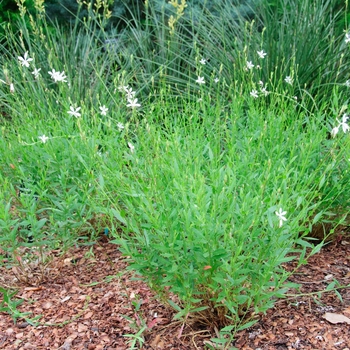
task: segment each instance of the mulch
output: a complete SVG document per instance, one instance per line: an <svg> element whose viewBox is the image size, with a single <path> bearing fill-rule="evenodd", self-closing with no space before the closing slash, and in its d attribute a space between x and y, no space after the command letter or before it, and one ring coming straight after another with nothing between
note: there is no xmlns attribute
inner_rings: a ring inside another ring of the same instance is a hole
<svg viewBox="0 0 350 350"><path fill-rule="evenodd" d="M15 321L8 313L0 312L0 349L17 350L25 349L100 350L119 350L130 349L134 340L136 349L174 349L183 350L206 349L205 342L216 336L214 332L190 324L183 327L182 323L173 319L175 312L159 300L143 281L127 270L127 263L115 245L104 239L91 246L77 247L62 256L57 252L51 252L51 262L40 274L34 260L26 264L32 267L27 270L18 266L0 267L0 286L17 288L18 292L12 299L16 300L23 299L23 303L16 308L22 312L30 313L27 317L31 318L40 315L39 325L33 326L21 317ZM332 281L337 281L341 285L350 285L350 238L344 236L324 247L289 279L302 285L298 292L305 295L280 300L251 328L238 332L232 345L239 349L247 350L322 349L350 349L350 325L346 323L332 323L324 318L327 313L350 317L350 288L339 289L339 295L333 292L322 293ZM285 268L293 268L293 264L289 263ZM142 342L137 342L137 336L143 338ZM0 304L3 299L0 293Z"/></svg>

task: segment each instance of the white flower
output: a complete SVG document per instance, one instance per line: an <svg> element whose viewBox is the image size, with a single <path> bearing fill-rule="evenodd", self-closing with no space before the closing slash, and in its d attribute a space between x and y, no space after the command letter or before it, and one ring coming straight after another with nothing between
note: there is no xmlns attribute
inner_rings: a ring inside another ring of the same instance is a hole
<svg viewBox="0 0 350 350"><path fill-rule="evenodd" d="M138 99L136 97L135 99L131 100L133 99L128 99L128 102L127 107L136 108L134 107L139 107L142 105L138 103Z"/></svg>
<svg viewBox="0 0 350 350"><path fill-rule="evenodd" d="M132 90L132 88L128 88L124 89L125 93L126 91L127 97L128 100L134 98L136 92Z"/></svg>
<svg viewBox="0 0 350 350"><path fill-rule="evenodd" d="M350 43L350 32L349 32L345 34L345 41L346 45L348 43Z"/></svg>
<svg viewBox="0 0 350 350"><path fill-rule="evenodd" d="M128 141L128 146L130 149L131 153L134 153L135 147L129 142Z"/></svg>
<svg viewBox="0 0 350 350"><path fill-rule="evenodd" d="M34 60L32 58L28 57L28 52L25 52L23 57L19 56L18 55L18 60L19 60L21 65L27 67L31 66L30 65L29 62Z"/></svg>
<svg viewBox="0 0 350 350"><path fill-rule="evenodd" d="M66 112L69 114L76 117L77 118L81 116L81 113L79 113L79 109L80 111L81 107L74 108L73 106L70 106L70 111Z"/></svg>
<svg viewBox="0 0 350 350"><path fill-rule="evenodd" d="M48 140L50 138L45 135L45 134L43 135L38 137L42 142L43 143L45 144Z"/></svg>
<svg viewBox="0 0 350 350"><path fill-rule="evenodd" d="M66 78L68 78L65 75L64 71L60 72L57 71L57 73L53 68L52 71L48 73L54 81L55 82L67 82Z"/></svg>
<svg viewBox="0 0 350 350"><path fill-rule="evenodd" d="M287 220L285 216L287 213L287 211L283 211L283 210L281 207L278 212L277 210L275 213L277 216L279 220L279 227L282 227L283 223L283 221L287 221Z"/></svg>
<svg viewBox="0 0 350 350"><path fill-rule="evenodd" d="M218 83L219 82L219 78L217 76L214 80L215 83Z"/></svg>
<svg viewBox="0 0 350 350"><path fill-rule="evenodd" d="M345 82L345 86L350 87L350 79Z"/></svg>
<svg viewBox="0 0 350 350"><path fill-rule="evenodd" d="M199 85L204 84L205 84L205 82L204 77L201 77L199 75L196 81L196 83L201 84Z"/></svg>
<svg viewBox="0 0 350 350"><path fill-rule="evenodd" d="M14 84L12 83L10 83L10 93L14 93L15 91Z"/></svg>
<svg viewBox="0 0 350 350"><path fill-rule="evenodd" d="M345 114L342 117L341 121L340 122L337 118L337 123L338 121L339 125L335 127L331 130L331 135L333 138L338 134L340 126L345 134L347 132L350 130L350 126L347 124L348 118L349 120L349 115Z"/></svg>
<svg viewBox="0 0 350 350"><path fill-rule="evenodd" d="M120 122L119 123L118 121L117 126L120 132L121 131L124 129L124 125Z"/></svg>
<svg viewBox="0 0 350 350"><path fill-rule="evenodd" d="M348 124L347 125L347 121L349 117L348 115L344 114L342 118L342 120L339 124L339 128L341 126L344 133L345 133L350 130L350 128Z"/></svg>
<svg viewBox="0 0 350 350"><path fill-rule="evenodd" d="M269 91L267 91L266 87L262 87L260 91L262 91L260 92L264 94L264 96L267 96L269 93Z"/></svg>
<svg viewBox="0 0 350 350"><path fill-rule="evenodd" d="M100 111L101 115L105 116L107 114L108 108L104 105L102 106L101 106L98 108L102 111L101 112Z"/></svg>
<svg viewBox="0 0 350 350"><path fill-rule="evenodd" d="M42 68L37 69L36 67L32 73L33 74L35 79L38 79L40 73L39 73L41 69Z"/></svg>
<svg viewBox="0 0 350 350"><path fill-rule="evenodd" d="M349 116L345 114L344 114L342 118L342 122L340 123L346 123L349 118Z"/></svg>
<svg viewBox="0 0 350 350"><path fill-rule="evenodd" d="M129 86L127 85L122 85L118 87L118 91L123 92L123 91L127 91L127 90Z"/></svg>
<svg viewBox="0 0 350 350"><path fill-rule="evenodd" d="M339 131L339 127L335 127L331 130L331 135L333 139L336 135L337 135Z"/></svg>
<svg viewBox="0 0 350 350"><path fill-rule="evenodd" d="M205 65L207 61L206 59L202 58L199 62L203 65Z"/></svg>
<svg viewBox="0 0 350 350"><path fill-rule="evenodd" d="M287 76L284 80L285 82L291 85L293 84L293 80L291 76Z"/></svg>
<svg viewBox="0 0 350 350"><path fill-rule="evenodd" d="M254 68L254 64L250 61L247 61L246 66L247 69L250 70L253 68Z"/></svg>
<svg viewBox="0 0 350 350"><path fill-rule="evenodd" d="M252 90L250 93L251 96L255 98L258 98L258 91L256 90Z"/></svg>
<svg viewBox="0 0 350 350"><path fill-rule="evenodd" d="M260 80L258 84L260 85L260 92L266 96L269 94L269 91L267 91L266 85L265 83L265 87L263 81Z"/></svg>
<svg viewBox="0 0 350 350"><path fill-rule="evenodd" d="M257 53L261 59L264 59L267 54L268 53L265 53L262 49L261 51L257 51Z"/></svg>

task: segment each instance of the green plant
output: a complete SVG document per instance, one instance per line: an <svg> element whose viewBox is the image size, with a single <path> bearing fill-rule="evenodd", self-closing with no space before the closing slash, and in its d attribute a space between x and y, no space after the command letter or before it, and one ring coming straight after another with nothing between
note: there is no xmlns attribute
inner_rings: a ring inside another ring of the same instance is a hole
<svg viewBox="0 0 350 350"><path fill-rule="evenodd" d="M135 319L131 318L127 316L121 315L130 322L131 328L137 332L133 334L128 334L122 335L129 339L128 344L131 347L128 349L135 349L142 348L145 340L143 335L148 329L148 327L140 309L142 304L142 300L139 300L137 296L136 296L135 300L131 301L132 306L134 311L134 315ZM140 347L137 347L137 343L138 345Z"/></svg>
<svg viewBox="0 0 350 350"><path fill-rule="evenodd" d="M32 313L28 312L22 312L17 309L18 306L22 304L24 300L20 299L16 301L13 300L13 298L17 293L17 291L11 291L8 289L0 287L0 292L2 295L2 300L0 304L0 312L5 312L11 315L13 319L14 323L16 323L17 319L23 319L31 325L36 326L63 326L72 322L79 318L85 312L89 305L90 298L88 297L86 298L85 303L83 309L76 315L69 320L59 323L54 324L50 323L43 323L38 321L43 315L38 315L32 318L27 317Z"/></svg>
<svg viewBox="0 0 350 350"><path fill-rule="evenodd" d="M10 314L13 319L14 323L16 323L17 319L21 318L25 319L28 323L32 325L36 325L37 324L37 320L42 316L40 315L39 315L34 318L29 318L30 313L28 312L23 313L17 309L18 306L22 304L24 300L22 299L16 300L18 301L13 300L13 298L17 293L17 291L11 291L7 289L0 287L0 292L2 295L2 299L3 299L0 304L0 312L5 312L9 314Z"/></svg>
<svg viewBox="0 0 350 350"><path fill-rule="evenodd" d="M121 190L119 194L127 226L123 237L116 240L125 255L131 256L130 266L146 278L147 282L162 295L178 312L176 317L190 321L192 314L196 322L215 325L219 328L232 324L238 329L272 306L275 298L283 296L289 285L285 283L289 273L283 269L283 263L296 258L303 265L310 247L314 254L321 246L312 247L305 235L333 204L338 193L331 188L332 174L342 165L332 154L340 146L332 141L327 142L320 115L309 119L308 130L304 131L304 120L290 122L294 109L286 99L280 99L278 119L274 118L277 110L249 103L247 111L243 107L244 100L234 96L228 114L221 115L222 106L218 102L214 107L209 98L193 105L174 118L171 111L166 118L167 102L152 111L157 117L152 123L148 115L147 125L141 124L135 131L135 151L128 158L128 166L123 169L123 176L115 180ZM281 216L281 207L287 210L288 220L282 227ZM181 299L177 305L169 299L169 291ZM160 127L157 119L166 121ZM308 219L317 213L312 223ZM346 149L345 142L339 149ZM186 121L191 115L191 123ZM307 141L312 137L313 143Z"/></svg>
<svg viewBox="0 0 350 350"><path fill-rule="evenodd" d="M65 52L65 45L72 47L71 37L62 30L52 31L47 22L37 2L37 12L30 15L31 28L26 26L26 8L23 8L20 26L20 36L16 36L14 32L9 32L7 44L1 47L3 67L0 92L2 118L1 119L1 156L0 175L2 179L1 199L4 204L0 219L2 249L11 256L24 280L30 273L30 264L38 259L35 252L40 252L40 267L44 272L47 261L47 252L58 247L64 250L77 242L82 243L94 240L102 229L99 225L102 221L98 206L103 207L102 201L97 201L96 190L99 184L94 175L98 170L100 139L103 135L101 121L105 122L103 116L86 105L86 113L95 113L95 118L87 119L85 125L74 125L74 119L64 121L63 115L72 110L73 100L80 100L81 94L89 96L92 106L99 98L99 90L95 90L96 95L92 96L87 89L92 73L98 78L104 68L99 72L92 67L88 59L92 45L87 32L83 34L84 28L73 27L76 47L70 52ZM64 86L64 73L57 71L58 67L73 67L78 59L82 74L76 79L71 78L71 90ZM99 59L100 52L96 45L95 60ZM27 124L29 133L22 129L23 122ZM56 41L66 42L62 47L57 47ZM85 58L75 55L73 50L78 50ZM48 139L58 143L49 145ZM30 47L32 58L27 54ZM92 138L87 136L93 129ZM100 87L106 85L100 81ZM55 53L50 49L57 48ZM15 260L19 256L24 259ZM83 130L86 126L87 133ZM6 152L10 148L12 152Z"/></svg>
<svg viewBox="0 0 350 350"><path fill-rule="evenodd" d="M244 89L248 82L254 79L255 83L261 80L268 89L284 93L286 87L279 78L283 76L290 82L298 82L289 86L288 91L299 99L304 99L303 103L308 109L319 108L333 97L334 87L337 87L337 95L345 98L348 88L345 84L349 75L349 51L344 39L348 24L339 27L339 20L346 17L347 2L345 8L339 8L330 1L302 1L292 2L285 0L276 2L258 1L248 6L255 16L247 17L245 11L239 11L239 5L235 6L224 1L218 2L215 11L210 11L210 4L205 4L194 11L189 2L184 4L184 10L176 1L161 8L151 1L146 3L144 21L139 17L139 13L135 13L124 30L107 33L115 40L112 46L118 54L114 61L119 65L134 72L132 79L146 95L166 84L171 95L186 98L194 95L195 80L200 74L208 81L214 75L230 85L236 84L237 88ZM243 72L247 62L252 63L254 67L249 77ZM257 52L264 52L268 55L263 61ZM199 65L201 59L207 60L205 65ZM170 7L172 15L172 20L167 12Z"/></svg>
<svg viewBox="0 0 350 350"><path fill-rule="evenodd" d="M36 12L29 16L31 26L27 27L23 18L19 25L19 35L9 32L8 45L1 47L0 98L2 108L0 150L1 201L5 204L0 210L1 246L6 253L16 254L26 248L43 254L53 248L65 248L75 244L91 243L106 227L123 253L130 258L130 269L137 271L156 292L177 311L176 318L184 324L193 322L222 331L214 342L225 348L229 347L236 331L251 325L294 285L286 282L291 273L284 268L285 263L295 259L298 267L320 249L323 242L314 246L307 236L315 225L326 222L334 226L345 221L349 210L349 118L344 84L327 85L330 99L321 98L307 83L306 74L300 75L296 57L286 58L268 51L267 29L240 15L234 22L223 6L221 17L202 8L199 18L190 17L183 2L170 4L174 9L172 20L150 3L146 2L144 22L133 17L115 41L103 30L106 19L95 8L95 15L71 25L69 32L57 26L54 31L48 26L43 8L36 4ZM348 71L349 64L345 53L334 67L320 60L319 77L326 66L330 75ZM141 345L145 325L141 323L132 340L132 346ZM338 36L332 49L343 49ZM276 63L269 70L270 58ZM317 13L328 13L317 7Z"/></svg>
<svg viewBox="0 0 350 350"><path fill-rule="evenodd" d="M276 76L293 75L298 77L298 86L294 86L294 93L299 99L306 89L310 96L309 106L315 108L329 101L334 90L334 86L338 86L337 94L346 96L347 89L344 85L346 78L350 74L349 69L350 52L344 40L347 29L347 24L343 22L343 26L339 27L340 20L344 20L348 11L348 5L346 1L342 9L332 1L299 1L280 0L271 2L263 1L259 10L264 41L264 49L269 53L265 72L275 72Z"/></svg>

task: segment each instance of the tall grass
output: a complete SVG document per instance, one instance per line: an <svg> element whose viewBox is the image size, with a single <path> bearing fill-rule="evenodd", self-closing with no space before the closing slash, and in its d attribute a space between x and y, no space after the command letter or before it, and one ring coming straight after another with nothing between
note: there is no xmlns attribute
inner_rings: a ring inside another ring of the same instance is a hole
<svg viewBox="0 0 350 350"><path fill-rule="evenodd" d="M344 84L349 74L349 48L345 41L345 35L347 27L339 28L336 24L347 15L348 8L347 1L344 9L340 10L334 6L334 2L321 0L313 1L296 1L283 0L274 2L276 6L266 6L262 3L260 15L261 23L263 27L265 49L269 54L267 61L267 71L274 71L276 75L294 75L298 80L298 85L295 90L296 95L300 97L307 91L314 103L314 108L319 108L320 103L328 103L335 86L338 86L338 94L346 94L346 88Z"/></svg>
<svg viewBox="0 0 350 350"><path fill-rule="evenodd" d="M216 343L229 346L235 331L249 326L293 285L285 283L290 275L283 264L295 259L299 267L323 245L313 245L308 236L316 224L328 221L335 227L341 222L346 223L349 206L349 150L347 98L339 75L349 71L348 51L343 34L326 36L321 46L331 41L335 57L330 63L324 49L313 48L318 66L299 67L307 57L300 51L302 43L289 37L279 44L292 10L287 5L273 32L268 10L253 22L241 16L233 21L224 10L219 17L205 11L197 18L176 8L173 22L147 2L144 24L134 18L123 32L112 34L104 31L103 23L93 14L86 22L78 22L68 30L48 25L41 6L31 18L32 28L19 24L18 33L9 33L0 59L3 69L0 76L1 126L0 153L1 201L0 222L2 254L31 254L25 247L38 247L41 251L59 247L63 250L74 244L91 244L107 227L121 251L130 258L130 268L139 273L162 298L178 311L176 317L185 322L198 322L223 329ZM324 27L320 26L318 31L310 32L310 48ZM311 10L324 14L326 4L317 3ZM299 30L298 23L291 22L290 27Z"/></svg>
<svg viewBox="0 0 350 350"><path fill-rule="evenodd" d="M208 78L213 74L218 75L230 85L237 83L245 88L247 76L243 73L246 62L251 61L255 67L253 76L256 83L260 80L276 91L283 93L285 89L280 84L280 77L291 76L295 84L288 90L300 99L304 99L309 109L317 108L331 98L336 86L338 95L346 95L348 90L345 84L350 74L348 62L350 54L345 39L347 27L339 28L340 20L346 20L347 10L347 1L344 8L335 7L333 1L291 1L287 0L271 2L257 1L250 11L243 11L240 6L235 7L231 2L221 1L216 8L217 12L207 11L204 5L199 15L198 8L192 9L190 3L183 13L176 15L179 7L173 9L176 30L169 29L169 17L152 6L152 2L146 2L146 20L142 22L137 18L137 14L122 33L110 33L111 37L117 37L116 49L119 55L119 64L129 62L136 73L135 79L148 92L147 87L159 81L161 86L165 80L175 91L175 95L182 91L193 90L193 84L189 85L189 80L195 80L197 74L202 74ZM198 62L202 57L208 60L206 67L199 67ZM256 52L263 51L267 54L266 59L262 61ZM255 12L255 18L245 16L247 12Z"/></svg>

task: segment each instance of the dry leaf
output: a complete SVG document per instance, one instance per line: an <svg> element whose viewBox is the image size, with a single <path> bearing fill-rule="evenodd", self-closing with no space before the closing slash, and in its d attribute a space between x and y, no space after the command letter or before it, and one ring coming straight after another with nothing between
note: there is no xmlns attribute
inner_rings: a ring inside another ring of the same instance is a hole
<svg viewBox="0 0 350 350"><path fill-rule="evenodd" d="M88 330L88 326L85 325L81 323L79 323L78 326L78 331L79 333L86 332Z"/></svg>
<svg viewBox="0 0 350 350"><path fill-rule="evenodd" d="M53 303L49 301L48 301L44 303L43 302L42 306L44 309L48 309L52 307L53 305Z"/></svg>
<svg viewBox="0 0 350 350"><path fill-rule="evenodd" d="M70 258L65 258L63 262L65 266L67 266L72 265L72 261L75 259L72 257L68 257Z"/></svg>
<svg viewBox="0 0 350 350"><path fill-rule="evenodd" d="M84 315L84 319L89 319L93 316L93 312L90 311L88 312Z"/></svg>
<svg viewBox="0 0 350 350"><path fill-rule="evenodd" d="M158 344L161 340L161 337L158 333L155 338L151 343L150 346L151 344L152 348L156 348Z"/></svg>
<svg viewBox="0 0 350 350"><path fill-rule="evenodd" d="M70 350L71 348L72 342L77 338L78 334L78 333L75 332L72 334L67 338L66 339L64 343L60 348L60 349L65 350Z"/></svg>
<svg viewBox="0 0 350 350"><path fill-rule="evenodd" d="M147 323L148 330L149 329L150 329L154 327L155 325L161 321L161 319L155 318L154 319Z"/></svg>
<svg viewBox="0 0 350 350"><path fill-rule="evenodd" d="M68 296L65 297L59 302L63 303L67 301L72 297L68 295Z"/></svg>
<svg viewBox="0 0 350 350"><path fill-rule="evenodd" d="M341 314L331 313L325 313L322 317L331 323L334 324L341 323L345 323L350 324L350 319L347 317Z"/></svg>
<svg viewBox="0 0 350 350"><path fill-rule="evenodd" d="M24 288L24 291L39 291L43 289L44 288L40 286L38 287L28 287Z"/></svg>

